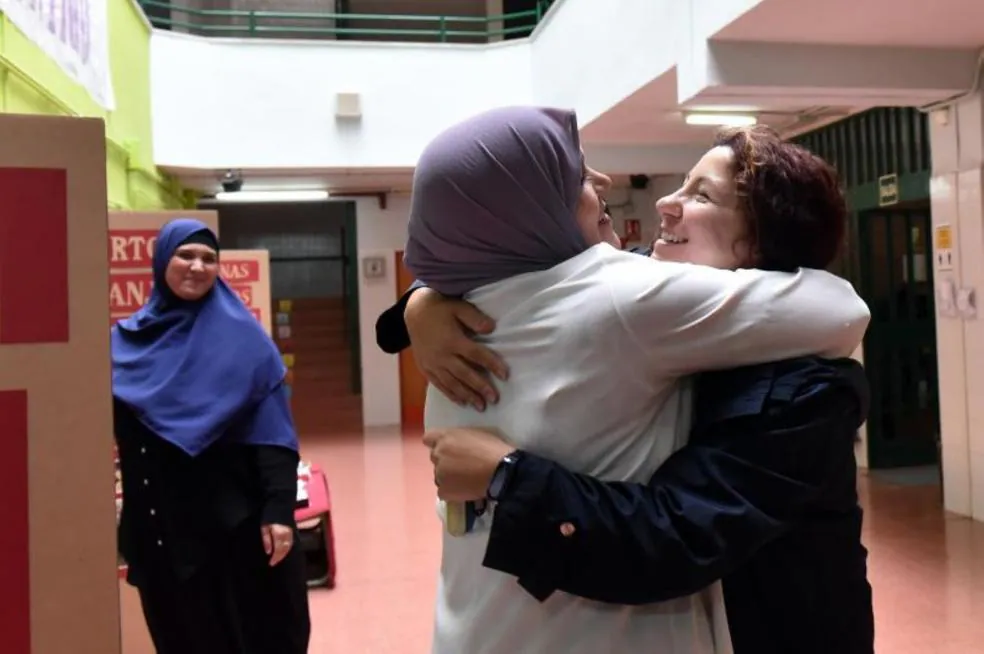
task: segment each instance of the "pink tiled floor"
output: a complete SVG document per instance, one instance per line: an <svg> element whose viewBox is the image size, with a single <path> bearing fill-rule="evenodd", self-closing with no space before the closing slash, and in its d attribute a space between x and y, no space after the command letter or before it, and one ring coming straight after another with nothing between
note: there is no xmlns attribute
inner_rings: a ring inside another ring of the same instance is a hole
<svg viewBox="0 0 984 654"><path fill-rule="evenodd" d="M434 511L431 474L425 450L414 435L402 437L396 430L382 430L345 437L308 437L304 443L304 457L324 466L331 486L339 572L335 590L312 590L312 654L423 654L429 651L432 609L439 558L439 526ZM937 486L896 486L862 477L861 484L867 509L865 538L871 552L870 575L875 591L878 653L883 654L979 654L984 651L984 525L942 514ZM134 592L123 587L124 654L151 654Z"/></svg>

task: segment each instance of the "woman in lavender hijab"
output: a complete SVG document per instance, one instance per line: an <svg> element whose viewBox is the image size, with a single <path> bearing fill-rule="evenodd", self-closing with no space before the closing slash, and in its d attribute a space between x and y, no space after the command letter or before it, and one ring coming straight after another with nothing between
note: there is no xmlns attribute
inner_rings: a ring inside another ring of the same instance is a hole
<svg viewBox="0 0 984 654"><path fill-rule="evenodd" d="M859 344L868 321L868 309L847 283L825 272L805 269L795 273L733 270L663 262L621 252L602 239L604 206L586 172L572 111L514 106L487 112L444 131L426 148L416 167L405 263L419 281L448 296L462 296L496 321L495 333L482 339L502 356L511 371L497 402L482 413L454 403L431 386L426 399L425 428L480 426L508 433L518 448L547 457L571 469L607 480L644 481L685 440L690 426L691 389L684 377L695 372L806 355L847 356ZM494 504L462 537L444 534L433 643L434 654L502 654L514 652L606 652L729 653L730 643L718 584L698 595L642 607L604 605L557 592L541 604L527 594L508 576L482 567Z"/></svg>

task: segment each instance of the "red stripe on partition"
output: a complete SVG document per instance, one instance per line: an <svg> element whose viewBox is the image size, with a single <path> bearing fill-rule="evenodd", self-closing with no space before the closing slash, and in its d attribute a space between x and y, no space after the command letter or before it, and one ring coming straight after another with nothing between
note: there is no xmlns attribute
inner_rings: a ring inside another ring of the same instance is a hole
<svg viewBox="0 0 984 654"><path fill-rule="evenodd" d="M31 654L30 593L28 431L28 396L26 390L0 391L0 425L2 425L3 437L0 441L0 530L0 649L5 654Z"/></svg>
<svg viewBox="0 0 984 654"><path fill-rule="evenodd" d="M67 177L66 171L61 169L21 168L0 168L0 300L0 344L64 343L69 341L69 303Z"/></svg>

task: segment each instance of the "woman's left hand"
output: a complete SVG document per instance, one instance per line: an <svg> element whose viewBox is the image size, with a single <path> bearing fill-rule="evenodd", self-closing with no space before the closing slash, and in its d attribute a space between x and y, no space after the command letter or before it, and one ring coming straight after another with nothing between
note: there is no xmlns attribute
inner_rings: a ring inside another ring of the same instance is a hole
<svg viewBox="0 0 984 654"><path fill-rule="evenodd" d="M270 558L270 566L272 567L278 564L286 557L293 545L294 535L293 529L287 526L278 524L270 524L261 526L262 538L265 552Z"/></svg>

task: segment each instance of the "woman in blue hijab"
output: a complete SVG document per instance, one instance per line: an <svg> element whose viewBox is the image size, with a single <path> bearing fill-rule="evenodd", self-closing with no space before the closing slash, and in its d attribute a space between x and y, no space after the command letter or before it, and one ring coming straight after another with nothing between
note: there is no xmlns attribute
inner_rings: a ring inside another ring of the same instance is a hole
<svg viewBox="0 0 984 654"><path fill-rule="evenodd" d="M310 627L303 556L298 548L294 516L298 443L283 384L285 369L276 347L234 292L218 277L219 245L215 234L198 220L177 219L164 226L155 243L153 263L154 289L148 304L112 329L112 358L115 431L120 458L124 499L119 532L119 548L128 564L128 581L138 589L146 621L158 654L306 654Z"/></svg>

